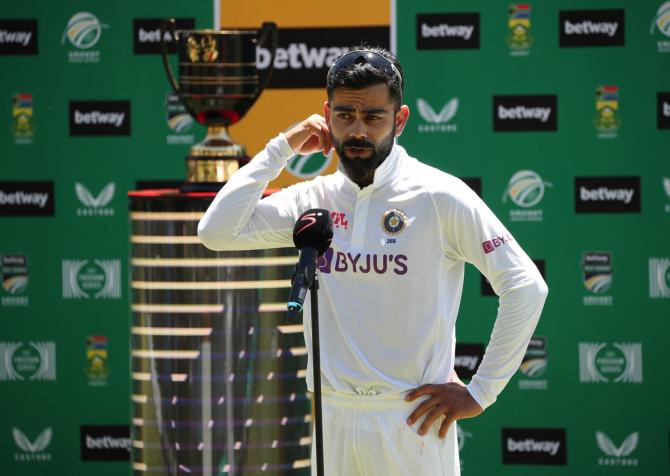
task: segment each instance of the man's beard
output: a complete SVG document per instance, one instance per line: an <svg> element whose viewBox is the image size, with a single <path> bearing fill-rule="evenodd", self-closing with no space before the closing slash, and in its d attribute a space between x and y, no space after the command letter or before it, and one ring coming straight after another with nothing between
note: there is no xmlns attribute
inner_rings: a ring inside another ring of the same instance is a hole
<svg viewBox="0 0 670 476"><path fill-rule="evenodd" d="M333 141L334 147L339 156L343 171L351 180L357 183L362 181L373 174L377 167L383 163L390 153L394 144L395 132L395 124L393 130L389 136L377 144L363 139L358 139L352 138L342 142L333 137ZM372 154L366 158L351 158L346 155L345 147L363 148L372 149Z"/></svg>

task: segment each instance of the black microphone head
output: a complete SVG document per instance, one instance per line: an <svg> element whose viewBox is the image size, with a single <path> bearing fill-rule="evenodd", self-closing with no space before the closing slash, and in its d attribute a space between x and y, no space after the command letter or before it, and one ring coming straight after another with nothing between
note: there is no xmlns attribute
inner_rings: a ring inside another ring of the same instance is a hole
<svg viewBox="0 0 670 476"><path fill-rule="evenodd" d="M293 238L295 246L300 249L306 246L316 249L320 256L327 250L331 243L333 235L333 226L331 216L329 211L324 209L310 209L303 213L296 222L293 233Z"/></svg>

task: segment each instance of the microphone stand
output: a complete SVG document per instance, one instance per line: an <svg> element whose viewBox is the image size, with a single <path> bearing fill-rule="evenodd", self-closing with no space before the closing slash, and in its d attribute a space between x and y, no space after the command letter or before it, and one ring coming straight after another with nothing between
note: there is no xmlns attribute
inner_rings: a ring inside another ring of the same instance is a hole
<svg viewBox="0 0 670 476"><path fill-rule="evenodd" d="M315 426L317 473L318 476L324 476L323 447L322 412L321 389L320 354L319 340L318 293L319 286L316 272L313 281L310 287L311 313L312 343L313 380L314 386Z"/></svg>

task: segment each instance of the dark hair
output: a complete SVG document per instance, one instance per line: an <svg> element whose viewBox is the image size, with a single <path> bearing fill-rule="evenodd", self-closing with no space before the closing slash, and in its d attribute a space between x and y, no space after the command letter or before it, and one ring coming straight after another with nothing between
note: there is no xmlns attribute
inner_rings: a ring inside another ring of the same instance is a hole
<svg viewBox="0 0 670 476"><path fill-rule="evenodd" d="M347 53L355 51L369 51L378 54L385 58L395 67L398 74L391 74L364 61L354 63L346 67L333 71L334 68L330 70L327 76L327 83L326 87L327 91L328 99L332 100L333 91L337 88L357 89L361 89L378 84L387 84L391 98L395 103L398 109L402 102L402 93L405 81L401 65L395 55L383 48L379 47L371 47L363 45L359 45L351 48Z"/></svg>

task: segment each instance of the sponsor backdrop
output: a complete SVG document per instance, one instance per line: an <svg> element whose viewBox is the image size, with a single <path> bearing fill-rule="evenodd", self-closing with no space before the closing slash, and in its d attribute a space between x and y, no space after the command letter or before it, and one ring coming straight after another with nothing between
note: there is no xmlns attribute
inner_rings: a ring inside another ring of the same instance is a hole
<svg viewBox="0 0 670 476"><path fill-rule="evenodd" d="M68 474L126 475L130 435L128 235L127 191L171 183L184 177L183 156L204 135L169 89L160 61L158 19L174 15L180 28L259 27L263 20L276 20L281 31L273 81L247 116L230 133L254 154L271 136L322 108L324 75L331 62L353 42L389 44L389 21L396 19L393 39L407 75L405 100L413 114L401 141L419 159L465 179L501 218L511 233L482 242L482 253L492 253L511 240L519 240L535 261L552 288L545 313L521 367L497 403L481 418L463 422L458 433L464 474L667 474L670 418L662 397L670 391L663 355L670 329L670 224L670 167L667 162L670 128L670 3L662 0L591 2L559 1L552 4L500 4L397 0L389 12L388 2L340 2L337 8L298 0L289 7L259 1L206 3L73 2L67 8L33 0L5 6L0 14L0 154L0 269L2 277L0 292L0 464L11 475ZM489 283L472 268L468 269L458 330L457 371L467 379L477 370L498 304ZM334 170L333 157L316 156L294 158L274 187ZM259 48L256 56L262 70L267 68L270 53Z"/></svg>
<svg viewBox="0 0 670 476"><path fill-rule="evenodd" d="M168 0L152 5L135 2L70 1L66 7L30 0L3 7L0 16L0 157L0 268L2 280L0 295L0 473L13 475L84 474L114 475L129 474L131 395L129 364L130 325L128 268L128 190L173 184L186 178L184 159L190 146L203 138L206 130L193 121L172 91L164 73L160 53L160 18L175 17L180 29L221 27L258 28L265 21L275 21L281 30L272 83L241 123L231 128L231 136L254 154L273 136L312 113L323 110L325 71L350 45L364 40L389 46L389 1L366 2L364 9L353 0L340 1L337 13L329 5L297 0L289 7L264 1L183 2ZM281 186L336 169L332 156L296 157L274 186ZM260 47L256 56L262 74L269 66L270 52ZM358 15L347 13L356 6Z"/></svg>
<svg viewBox="0 0 670 476"><path fill-rule="evenodd" d="M490 254L511 239L518 240L535 261L551 288L545 312L522 364L498 402L477 419L462 422L459 434L464 475L606 474L667 475L670 416L662 397L670 390L663 361L670 328L670 166L667 159L670 140L670 2L661 0L589 2L565 0L522 4L473 1L466 3L396 0L396 47L406 74L405 101L414 112L400 142L423 161L467 180L507 226L511 236L491 237L481 246ZM457 361L461 375L468 378L475 371L489 337L498 302L488 282L471 266L466 277L458 327Z"/></svg>

